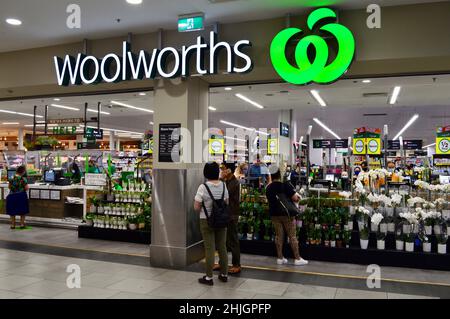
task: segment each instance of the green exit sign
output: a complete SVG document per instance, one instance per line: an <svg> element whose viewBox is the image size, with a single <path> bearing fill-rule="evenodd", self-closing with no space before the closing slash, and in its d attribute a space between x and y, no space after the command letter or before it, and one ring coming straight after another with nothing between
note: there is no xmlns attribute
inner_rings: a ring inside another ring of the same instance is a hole
<svg viewBox="0 0 450 319"><path fill-rule="evenodd" d="M203 30L204 28L204 16L200 15L196 16L184 17L179 17L178 24L178 31L181 32L187 32Z"/></svg>

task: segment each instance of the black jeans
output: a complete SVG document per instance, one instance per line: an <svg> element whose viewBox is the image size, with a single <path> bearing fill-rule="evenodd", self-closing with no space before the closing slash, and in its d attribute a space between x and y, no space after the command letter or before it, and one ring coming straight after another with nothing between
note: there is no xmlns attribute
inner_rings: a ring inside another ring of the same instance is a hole
<svg viewBox="0 0 450 319"><path fill-rule="evenodd" d="M233 221L231 221L227 229L227 250L232 252L232 265L235 266L239 266L241 265L240 260L240 244L238 236L238 226L237 222Z"/></svg>

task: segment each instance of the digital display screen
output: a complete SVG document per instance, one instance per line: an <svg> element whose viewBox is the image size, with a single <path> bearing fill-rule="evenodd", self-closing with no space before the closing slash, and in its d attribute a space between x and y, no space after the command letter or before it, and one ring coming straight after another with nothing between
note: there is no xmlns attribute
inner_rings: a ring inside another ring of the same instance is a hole
<svg viewBox="0 0 450 319"><path fill-rule="evenodd" d="M326 176L326 180L329 181L334 182L335 178L334 174L327 174Z"/></svg>
<svg viewBox="0 0 450 319"><path fill-rule="evenodd" d="M290 126L288 124L284 123L280 123L280 134L281 136L289 138L290 136Z"/></svg>
<svg viewBox="0 0 450 319"><path fill-rule="evenodd" d="M16 173L16 170L8 170L7 175L8 181L12 180L14 177Z"/></svg>
<svg viewBox="0 0 450 319"><path fill-rule="evenodd" d="M55 172L52 170L50 170L45 172L44 181L48 183L54 183L55 181Z"/></svg>

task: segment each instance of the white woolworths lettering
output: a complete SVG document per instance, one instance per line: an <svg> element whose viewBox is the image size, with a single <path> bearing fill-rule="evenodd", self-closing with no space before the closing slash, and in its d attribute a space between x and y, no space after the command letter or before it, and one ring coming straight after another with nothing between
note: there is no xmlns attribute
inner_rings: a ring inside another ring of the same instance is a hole
<svg viewBox="0 0 450 319"><path fill-rule="evenodd" d="M253 66L252 59L242 50L252 45L249 40L242 40L232 45L226 42L218 42L216 33L211 31L208 45L202 36L197 37L196 44L189 46L183 46L180 52L172 47L167 47L160 50L154 49L151 55L142 49L137 55L130 51L130 44L125 41L122 47L122 56L113 53L107 54L101 61L93 56L79 54L75 57L67 55L63 58L55 56L54 61L58 84L62 86L88 84L96 83L101 81L109 83L130 80L153 79L158 76L164 78L185 77L189 76L191 55L196 54L196 72L202 75L218 73L218 62L221 51L226 50L226 69L228 73L246 73L251 71ZM205 55L209 51L209 68L205 68ZM239 58L243 62L241 67L235 67ZM167 61L172 61L169 67Z"/></svg>

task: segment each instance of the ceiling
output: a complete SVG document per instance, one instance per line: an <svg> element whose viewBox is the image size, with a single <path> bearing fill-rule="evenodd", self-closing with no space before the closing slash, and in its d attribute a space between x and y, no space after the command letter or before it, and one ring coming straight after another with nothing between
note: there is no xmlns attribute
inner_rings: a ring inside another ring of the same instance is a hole
<svg viewBox="0 0 450 319"><path fill-rule="evenodd" d="M12 51L80 41L86 38L93 39L125 35L129 32L136 33L146 33L154 31L160 28L167 29L176 29L176 23L178 15L204 11L207 24L220 23L229 23L256 20L279 17L288 13L297 14L318 6L334 6L344 9L364 8L374 0L221 0L144 0L141 5L128 5L125 0L79 0L75 2L81 6L81 29L69 29L66 25L66 21L69 15L66 11L67 6L74 2L70 0L41 0L37 1L23 0L2 0L0 16L0 52ZM379 0L375 3L383 6L439 2L435 0ZM10 26L4 21L8 18L18 18L24 23L19 27Z"/></svg>

